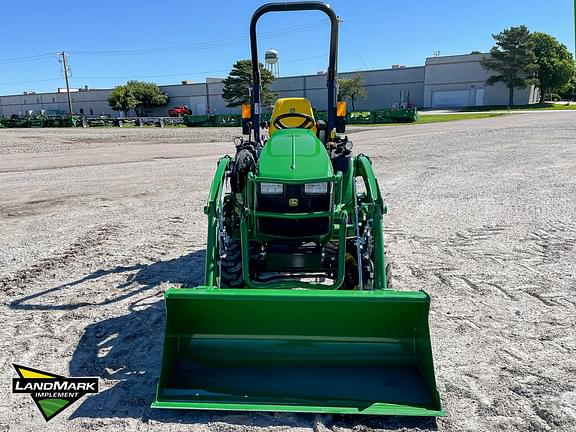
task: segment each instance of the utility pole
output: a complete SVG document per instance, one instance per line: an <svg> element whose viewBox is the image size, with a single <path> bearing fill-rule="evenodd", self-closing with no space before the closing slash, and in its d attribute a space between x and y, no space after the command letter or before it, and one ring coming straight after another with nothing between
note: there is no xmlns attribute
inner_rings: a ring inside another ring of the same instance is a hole
<svg viewBox="0 0 576 432"><path fill-rule="evenodd" d="M67 94L67 98L69 115L71 116L73 115L72 104L69 85L68 71L67 54L63 51L59 54L63 57L62 58L65 80Z"/></svg>

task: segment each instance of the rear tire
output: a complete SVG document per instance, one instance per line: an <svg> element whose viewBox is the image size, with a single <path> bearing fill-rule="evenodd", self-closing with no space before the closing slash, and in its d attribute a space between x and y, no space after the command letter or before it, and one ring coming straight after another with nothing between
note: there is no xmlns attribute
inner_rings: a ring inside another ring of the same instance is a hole
<svg viewBox="0 0 576 432"><path fill-rule="evenodd" d="M241 245L239 241L231 239L224 246L224 255L221 259L220 266L221 271L220 280L220 284L222 288L239 288L244 286L242 271L242 258Z"/></svg>

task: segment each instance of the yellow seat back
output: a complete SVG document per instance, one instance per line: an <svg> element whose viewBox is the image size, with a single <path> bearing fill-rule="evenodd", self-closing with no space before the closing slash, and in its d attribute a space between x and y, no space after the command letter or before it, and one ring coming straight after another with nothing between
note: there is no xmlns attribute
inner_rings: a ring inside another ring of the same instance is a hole
<svg viewBox="0 0 576 432"><path fill-rule="evenodd" d="M276 117L282 114L294 112L304 114L314 118L314 113L311 105L308 99L304 98L280 98L275 102L273 111L270 122L269 131L270 136L278 130L273 124ZM292 118L289 117L282 120L283 124L289 127L296 127L302 124L304 120L303 118L294 117ZM316 135L317 131L315 123L311 129Z"/></svg>

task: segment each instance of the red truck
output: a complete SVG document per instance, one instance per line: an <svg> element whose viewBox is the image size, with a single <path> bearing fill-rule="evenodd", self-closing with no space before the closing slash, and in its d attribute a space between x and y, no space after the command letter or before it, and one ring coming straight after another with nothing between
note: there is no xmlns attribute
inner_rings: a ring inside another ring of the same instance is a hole
<svg viewBox="0 0 576 432"><path fill-rule="evenodd" d="M189 115L193 113L192 112L187 106L176 106L176 107L169 109L168 113L170 117L181 117L185 115Z"/></svg>

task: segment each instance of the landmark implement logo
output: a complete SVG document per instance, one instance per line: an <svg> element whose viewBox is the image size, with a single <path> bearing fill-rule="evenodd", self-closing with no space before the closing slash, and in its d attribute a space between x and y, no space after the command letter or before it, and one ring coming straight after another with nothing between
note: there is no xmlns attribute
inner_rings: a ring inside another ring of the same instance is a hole
<svg viewBox="0 0 576 432"><path fill-rule="evenodd" d="M30 395L46 421L50 420L80 398L86 394L93 393L98 393L98 388L99 382L97 377L79 377L69 378L43 371L14 364L14 367L20 377L12 379L12 393L25 393Z"/></svg>

